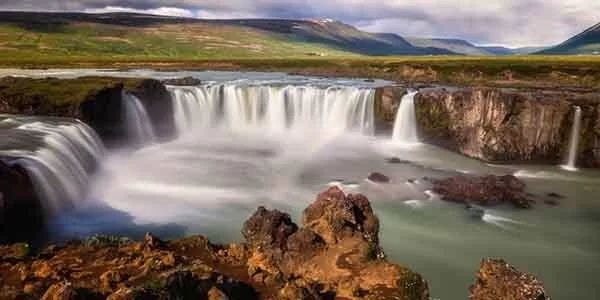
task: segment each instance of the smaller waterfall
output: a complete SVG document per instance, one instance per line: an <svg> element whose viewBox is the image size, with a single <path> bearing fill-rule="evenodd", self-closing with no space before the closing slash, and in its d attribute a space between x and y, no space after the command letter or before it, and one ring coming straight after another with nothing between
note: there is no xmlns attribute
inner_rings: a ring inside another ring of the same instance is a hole
<svg viewBox="0 0 600 300"><path fill-rule="evenodd" d="M402 98L397 113L393 131L393 141L398 142L405 144L415 144L419 142L416 129L416 119L414 103L414 97L419 92L415 91L411 91Z"/></svg>
<svg viewBox="0 0 600 300"><path fill-rule="evenodd" d="M149 118L147 112L142 103L137 97L129 93L123 92L122 98L124 104L125 120L128 134L130 139L136 143L141 144L149 144L155 141L155 136L150 119Z"/></svg>
<svg viewBox="0 0 600 300"><path fill-rule="evenodd" d="M93 130L82 122L64 120L56 121L52 119L30 120L22 120L18 119L12 127L0 129L0 155L10 164L18 164L24 167L32 178L33 183L45 209L49 214L59 212L64 206L70 206L83 199L87 190L90 174L94 171L104 154L104 147L102 142Z"/></svg>
<svg viewBox="0 0 600 300"><path fill-rule="evenodd" d="M573 125L572 127L569 145L569 150L567 158L567 164L561 167L566 170L573 171L577 171L576 164L577 154L581 128L581 113L582 115L581 109L578 105L573 108L575 109Z"/></svg>

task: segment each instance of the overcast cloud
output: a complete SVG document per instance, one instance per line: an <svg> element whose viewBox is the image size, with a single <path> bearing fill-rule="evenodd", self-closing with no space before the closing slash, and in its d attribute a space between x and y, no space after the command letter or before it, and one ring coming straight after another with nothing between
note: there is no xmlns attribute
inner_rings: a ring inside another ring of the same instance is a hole
<svg viewBox="0 0 600 300"><path fill-rule="evenodd" d="M178 16L206 18L243 18L264 17L287 18L332 18L351 24L368 31L397 33L404 36L441 37L452 37L466 39L479 44L500 44L510 46L549 45L558 43L600 21L600 1L596 0L402 0L231 0L175 0L171 1L143 0L0 0L0 10L73 11L101 12L116 11L129 11Z"/></svg>

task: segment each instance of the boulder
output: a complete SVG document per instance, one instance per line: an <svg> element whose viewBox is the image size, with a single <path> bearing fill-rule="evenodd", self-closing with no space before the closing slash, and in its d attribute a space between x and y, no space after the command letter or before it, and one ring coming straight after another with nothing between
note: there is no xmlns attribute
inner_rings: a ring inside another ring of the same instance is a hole
<svg viewBox="0 0 600 300"><path fill-rule="evenodd" d="M482 261L475 283L470 288L469 300L488 300L492 299L513 300L551 300L543 285L535 276L520 271L516 269L503 260L487 259Z"/></svg>
<svg viewBox="0 0 600 300"><path fill-rule="evenodd" d="M254 246L273 246L277 248L285 247L288 237L298 230L298 227L290 218L289 214L281 212L277 210L268 210L261 206L257 210L244 224L242 231L242 233L248 243Z"/></svg>
<svg viewBox="0 0 600 300"><path fill-rule="evenodd" d="M390 182L390 178L382 173L375 172L370 174L369 173L368 180L369 180L376 183L388 183Z"/></svg>
<svg viewBox="0 0 600 300"><path fill-rule="evenodd" d="M303 217L303 225L317 234L321 237L329 244L333 244L348 237L358 236L371 243L378 244L378 240L379 222L373 211L367 198L363 195L359 194L355 195L351 194L345 195L343 191L337 187L332 187L327 190L319 194L316 200L304 210Z"/></svg>
<svg viewBox="0 0 600 300"><path fill-rule="evenodd" d="M492 206L502 204L509 204L519 208L530 208L532 205L532 200L528 199L525 190L525 183L512 175L500 176L490 175L481 177L469 176L463 176L461 175L439 180L433 180L433 191L441 196L443 200L452 202L463 203L472 203L483 206Z"/></svg>

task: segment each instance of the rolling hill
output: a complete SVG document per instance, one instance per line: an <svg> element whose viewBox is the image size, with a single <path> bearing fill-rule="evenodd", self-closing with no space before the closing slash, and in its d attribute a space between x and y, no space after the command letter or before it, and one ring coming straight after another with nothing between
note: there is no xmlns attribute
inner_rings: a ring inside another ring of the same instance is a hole
<svg viewBox="0 0 600 300"><path fill-rule="evenodd" d="M311 20L257 19L222 20L208 20L125 13L91 14L79 13L7 12L0 12L0 57L28 56L35 57L49 57L64 56L79 57L102 56L116 57L123 56L162 58L284 57L333 56L382 55L417 55L452 54L449 50L432 47L416 47L396 34L381 34L364 32L344 23L326 19Z"/></svg>
<svg viewBox="0 0 600 300"><path fill-rule="evenodd" d="M581 55L600 55L600 22L579 34L556 46L539 52L537 54L565 55L572 55L576 54Z"/></svg>

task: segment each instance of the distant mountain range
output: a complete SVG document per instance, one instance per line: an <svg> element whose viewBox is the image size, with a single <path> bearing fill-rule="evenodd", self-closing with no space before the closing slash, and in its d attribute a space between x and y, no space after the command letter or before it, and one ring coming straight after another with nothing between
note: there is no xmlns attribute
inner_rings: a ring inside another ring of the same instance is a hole
<svg viewBox="0 0 600 300"><path fill-rule="evenodd" d="M579 34L558 45L539 52L539 54L547 54L578 55L600 55L600 22Z"/></svg>
<svg viewBox="0 0 600 300"><path fill-rule="evenodd" d="M18 56L37 57L96 57L100 58L121 56L155 58L217 58L240 57L274 57L341 56L372 55L505 55L534 53L541 48L528 48L512 49L501 47L481 47L460 39L404 38L400 35L388 33L369 33L338 21L327 19L305 20L271 19L250 19L212 20L127 13L88 14L82 13L11 12L0 12L0 58ZM572 38L577 42L587 42L591 39L586 35L580 38ZM590 29L598 37L598 25Z"/></svg>
<svg viewBox="0 0 600 300"><path fill-rule="evenodd" d="M432 47L440 49L445 49L454 53L466 55L504 55L527 54L533 53L541 50L545 48L539 47L509 48L500 46L477 46L468 41L459 39L433 38L426 38L410 37L405 39L413 45L419 47Z"/></svg>

